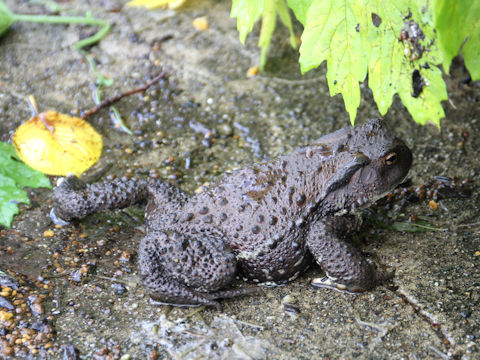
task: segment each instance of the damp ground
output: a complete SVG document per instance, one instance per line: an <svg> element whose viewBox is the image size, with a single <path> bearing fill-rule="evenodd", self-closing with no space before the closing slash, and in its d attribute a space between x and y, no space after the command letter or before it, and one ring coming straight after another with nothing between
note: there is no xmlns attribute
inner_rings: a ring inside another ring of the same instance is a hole
<svg viewBox="0 0 480 360"><path fill-rule="evenodd" d="M469 82L460 59L446 80L451 100L443 104L447 115L440 131L432 125L418 126L397 99L384 119L411 148L415 158L408 182L416 195L424 184L426 193L419 200L378 205L372 216L381 213L390 224L420 219L437 230L425 232L391 231L375 225L366 229L358 246L381 266L395 271L394 282L365 293L351 294L310 287L310 279L324 274L314 266L298 279L281 287L266 287L261 295L223 301L221 313L212 308L182 308L153 305L140 285L136 265L138 244L144 233L142 209L138 207L95 215L69 226L55 227L49 219L51 191L46 189L29 190L31 205L23 206L11 229L0 229L0 262L2 290L0 341L2 355L14 358L90 359L190 359L433 358L475 358L479 357L480 317L480 239L478 175L480 168L477 151L480 147L479 84ZM113 23L112 33L88 51L95 60L99 73L116 81L102 93L107 96L140 86L163 70L169 76L146 93L122 100L117 107L133 135L126 134L114 126L106 110L88 120L105 137L102 159L87 175L100 173L105 178L128 176L164 178L187 191L196 191L226 171L282 154L348 124L349 119L340 96L329 97L324 66L301 77L297 62L297 53L289 47L288 35L283 28L275 36L265 72L255 77L247 77L247 70L259 62L256 34L250 35L245 46L239 44L235 21L229 18L229 1L192 1L179 11L150 11L122 8L119 1L92 2L76 0L61 3L65 13L92 13ZM92 107L95 78L82 55L71 46L92 29L77 26L17 24L0 39L0 140L8 141L16 128L31 116L24 98L33 93L42 109L77 114ZM367 88L363 87L358 123L379 115ZM436 189L446 183L468 184L468 194L452 189L453 197L434 200ZM27 1L5 1L16 12L46 12L42 6L27 5ZM205 31L196 31L191 21L205 15L211 27Z"/></svg>

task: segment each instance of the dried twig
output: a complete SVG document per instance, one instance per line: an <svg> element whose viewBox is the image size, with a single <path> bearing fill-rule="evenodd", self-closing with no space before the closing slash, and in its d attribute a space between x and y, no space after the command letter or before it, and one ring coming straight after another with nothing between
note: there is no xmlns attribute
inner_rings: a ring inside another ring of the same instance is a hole
<svg viewBox="0 0 480 360"><path fill-rule="evenodd" d="M138 93L143 92L162 79L166 77L165 71L161 73L141 87L127 91L104 100L99 104L92 108L88 110L83 114L82 119L85 119L98 112L104 108L112 105L120 100L125 97Z"/></svg>

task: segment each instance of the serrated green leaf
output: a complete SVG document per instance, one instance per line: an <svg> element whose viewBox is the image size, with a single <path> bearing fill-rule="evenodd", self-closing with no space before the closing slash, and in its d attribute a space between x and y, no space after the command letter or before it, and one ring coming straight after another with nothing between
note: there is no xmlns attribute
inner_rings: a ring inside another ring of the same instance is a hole
<svg viewBox="0 0 480 360"><path fill-rule="evenodd" d="M398 0L394 1L372 0L314 0L308 9L305 28L300 49L300 62L303 73L327 61L327 79L331 95L341 93L353 124L360 101L360 91L359 82L364 80L368 68L369 84L381 115L385 114L391 105L394 94L398 94L417 123L425 124L428 120L439 126L440 120L445 115L440 101L447 99L446 88L437 65L443 61L442 53L435 44L436 37L433 27L431 4L426 0ZM414 85L413 78L418 80Z"/></svg>
<svg viewBox="0 0 480 360"><path fill-rule="evenodd" d="M232 2L231 17L237 18L237 27L239 34L240 41L245 44L246 37L249 32L251 32L256 21L259 20L263 12L265 0L233 0Z"/></svg>
<svg viewBox="0 0 480 360"><path fill-rule="evenodd" d="M296 18L305 26L308 8L309 8L312 2L312 0L287 0L287 2L288 6L292 9L294 13Z"/></svg>
<svg viewBox="0 0 480 360"><path fill-rule="evenodd" d="M305 28L302 38L302 44L300 48L300 65L303 73L319 65L326 59L328 68L327 78L331 96L342 93L346 109L349 113L353 125L360 102L360 90L359 83L365 79L367 72L367 61L358 27L359 21L358 17L362 10L361 3L354 1L314 0L308 10Z"/></svg>
<svg viewBox="0 0 480 360"><path fill-rule="evenodd" d="M399 90L399 95L403 103L414 117L415 121L423 125L430 121L434 123L438 127L440 127L440 119L445 116L441 101L448 98L445 84L443 80L441 70L435 66L433 66L428 69L421 69L420 72L424 86L422 91L418 97L412 96L412 83L405 77L401 78L401 87Z"/></svg>
<svg viewBox="0 0 480 360"><path fill-rule="evenodd" d="M29 199L26 192L20 188L26 187L30 187L34 188L39 187L51 187L50 182L47 177L41 173L32 169L20 161L12 145L0 141L0 224L8 227L10 226L14 215L18 214L18 203L24 203L29 204Z"/></svg>
<svg viewBox="0 0 480 360"><path fill-rule="evenodd" d="M480 1L476 0L458 0L454 1L440 0L435 0L434 4L435 26L438 32L439 45L445 55L443 63L444 71L448 74L452 59L457 55L464 40L467 39L463 49L463 53L466 65L474 81L480 79Z"/></svg>
<svg viewBox="0 0 480 360"><path fill-rule="evenodd" d="M390 106L395 93L398 93L402 101L412 115L416 122L423 124L430 121L439 126L444 114L441 101L447 99L446 88L439 70L435 65L442 63L442 55L435 43L435 35L427 2L422 0L412 1L405 0L396 2L396 7L380 6L387 4L378 0L368 1L370 7L366 5L367 12L363 22L366 32L360 25L360 31L370 45L369 60L369 85L381 114L384 115ZM413 75L417 71L420 87L414 90ZM377 22L376 26L373 21L375 15ZM416 33L418 37L411 37Z"/></svg>

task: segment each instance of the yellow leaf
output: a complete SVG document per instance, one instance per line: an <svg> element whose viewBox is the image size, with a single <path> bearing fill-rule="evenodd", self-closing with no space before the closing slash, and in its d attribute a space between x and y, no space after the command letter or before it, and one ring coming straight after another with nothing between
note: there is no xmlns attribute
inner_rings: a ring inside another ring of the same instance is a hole
<svg viewBox="0 0 480 360"><path fill-rule="evenodd" d="M171 9L176 9L182 6L186 0L133 0L129 2L128 1L127 6L136 7L145 7L148 9L152 9L167 6Z"/></svg>
<svg viewBox="0 0 480 360"><path fill-rule="evenodd" d="M32 118L17 129L12 139L13 144L20 158L31 167L49 175L59 175L64 176L69 173L79 175L96 163L101 155L103 143L101 135L96 132L94 128L81 118L73 117L52 111L47 111Z"/></svg>

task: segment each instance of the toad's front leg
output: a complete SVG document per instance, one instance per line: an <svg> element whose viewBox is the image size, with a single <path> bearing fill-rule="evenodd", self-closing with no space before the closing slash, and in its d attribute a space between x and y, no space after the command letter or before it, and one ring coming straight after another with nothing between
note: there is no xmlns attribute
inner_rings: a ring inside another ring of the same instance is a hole
<svg viewBox="0 0 480 360"><path fill-rule="evenodd" d="M139 266L145 288L153 299L162 302L178 305L211 305L219 308L219 304L216 299L233 297L249 294L256 292L257 288L244 288L232 290L226 289L235 277L237 270L237 261L232 251L224 242L220 235L206 229L202 229L198 231L192 230L188 233L184 234L174 231L150 231L145 238L141 241L139 253Z"/></svg>
<svg viewBox="0 0 480 360"><path fill-rule="evenodd" d="M351 244L346 241L342 238L350 232L345 230L353 227L350 218L338 217L334 216L313 224L311 229L307 236L307 246L317 262L326 273L328 278L320 284L315 284L322 286L334 286L340 289L352 291L363 291L371 289L380 283L385 281L391 278L392 274L378 271L375 264L370 262Z"/></svg>

